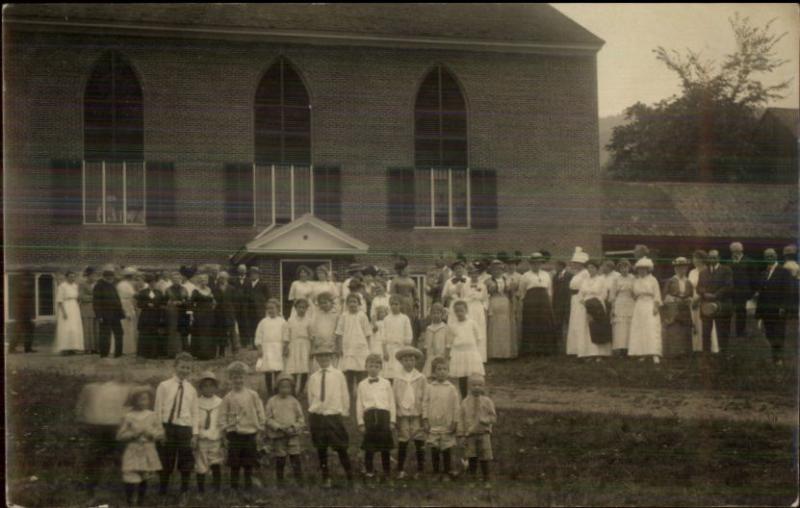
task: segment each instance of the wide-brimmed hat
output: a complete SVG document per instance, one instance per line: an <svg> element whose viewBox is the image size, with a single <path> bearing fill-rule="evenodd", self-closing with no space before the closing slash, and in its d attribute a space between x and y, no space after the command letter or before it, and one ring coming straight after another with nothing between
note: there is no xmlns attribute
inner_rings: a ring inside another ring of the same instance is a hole
<svg viewBox="0 0 800 508"><path fill-rule="evenodd" d="M125 276L136 275L138 272L136 268L134 267L125 267L122 271L122 275Z"/></svg>
<svg viewBox="0 0 800 508"><path fill-rule="evenodd" d="M277 387L281 385L279 384L284 381L287 381L291 383L292 387L294 386L294 379L292 375L284 372L283 372L277 377L275 386Z"/></svg>
<svg viewBox="0 0 800 508"><path fill-rule="evenodd" d="M678 257L672 262L673 266L688 266L691 264L686 257L681 256L679 257Z"/></svg>
<svg viewBox="0 0 800 508"><path fill-rule="evenodd" d="M498 258L494 258L490 263L490 267L493 266L504 266L505 264L505 262Z"/></svg>
<svg viewBox="0 0 800 508"><path fill-rule="evenodd" d="M318 345L313 348L312 352L312 356L322 355L327 354L336 354L336 353L332 345L323 343Z"/></svg>
<svg viewBox="0 0 800 508"><path fill-rule="evenodd" d="M198 380L198 384L202 384L204 380L212 380L217 385L219 384L218 380L214 373L210 370L206 370L201 373Z"/></svg>
<svg viewBox="0 0 800 508"><path fill-rule="evenodd" d="M296 276L299 276L301 272L305 271L309 276L313 276L315 274L314 273L309 266L305 265L300 265L296 270Z"/></svg>
<svg viewBox="0 0 800 508"><path fill-rule="evenodd" d="M542 253L537 251L537 252L532 253L530 257L529 258L529 262L540 262L544 263L546 260L543 254Z"/></svg>
<svg viewBox="0 0 800 508"><path fill-rule="evenodd" d="M588 253L584 252L581 247L576 247L573 255L570 262L573 262L583 264L587 263L589 261L589 257Z"/></svg>
<svg viewBox="0 0 800 508"><path fill-rule="evenodd" d="M653 262L650 258L646 257L642 257L635 263L634 267L635 269L644 268L651 269L651 271L654 267L654 263Z"/></svg>
<svg viewBox="0 0 800 508"><path fill-rule="evenodd" d="M422 352L418 349L412 346L408 346L400 349L395 353L395 358L400 361L403 357L411 355L415 356L420 361L424 356Z"/></svg>

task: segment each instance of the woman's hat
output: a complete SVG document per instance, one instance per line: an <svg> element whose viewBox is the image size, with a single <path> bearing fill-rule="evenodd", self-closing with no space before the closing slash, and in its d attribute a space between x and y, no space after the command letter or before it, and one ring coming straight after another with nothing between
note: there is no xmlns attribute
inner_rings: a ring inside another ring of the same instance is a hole
<svg viewBox="0 0 800 508"><path fill-rule="evenodd" d="M587 263L589 260L589 255L583 251L581 247L576 247L572 258L571 262L583 264Z"/></svg>
<svg viewBox="0 0 800 508"><path fill-rule="evenodd" d="M490 262L490 266L503 266L505 263L501 259L497 258L495 259L494 259Z"/></svg>
<svg viewBox="0 0 800 508"><path fill-rule="evenodd" d="M196 272L196 268L194 267L189 267L185 265L182 265L179 270L180 274L188 279L192 278Z"/></svg>
<svg viewBox="0 0 800 508"><path fill-rule="evenodd" d="M537 252L532 253L529 259L530 262L545 262L545 258L543 254L542 253L537 251Z"/></svg>
<svg viewBox="0 0 800 508"><path fill-rule="evenodd" d="M636 263L634 267L636 269L642 268L646 268L652 270L654 267L653 261L650 258L646 257L641 257Z"/></svg>
<svg viewBox="0 0 800 508"><path fill-rule="evenodd" d="M216 384L214 385L218 385L218 380L214 373L210 370L206 370L201 373L198 382L198 384L202 384L204 380L211 380Z"/></svg>
<svg viewBox="0 0 800 508"><path fill-rule="evenodd" d="M688 259L682 256L681 256L679 257L678 257L672 262L673 266L688 266L691 264L688 260Z"/></svg>
<svg viewBox="0 0 800 508"><path fill-rule="evenodd" d="M458 259L451 264L451 269L454 269L459 266L465 266L464 260Z"/></svg>
<svg viewBox="0 0 800 508"><path fill-rule="evenodd" d="M421 360L424 356L422 352L418 349L414 347L409 346L399 349L395 354L395 358L400 361L403 357L411 355L415 356L417 360Z"/></svg>
<svg viewBox="0 0 800 508"><path fill-rule="evenodd" d="M318 344L312 351L312 356L322 355L327 354L336 354L333 347L329 344Z"/></svg>
<svg viewBox="0 0 800 508"><path fill-rule="evenodd" d="M294 384L294 380L293 376L287 373L283 372L277 377L276 382L276 386L280 386L280 383L284 381L288 381L291 385L293 388Z"/></svg>
<svg viewBox="0 0 800 508"><path fill-rule="evenodd" d="M127 267L123 269L122 274L123 276L127 276L136 275L138 270L134 267Z"/></svg>

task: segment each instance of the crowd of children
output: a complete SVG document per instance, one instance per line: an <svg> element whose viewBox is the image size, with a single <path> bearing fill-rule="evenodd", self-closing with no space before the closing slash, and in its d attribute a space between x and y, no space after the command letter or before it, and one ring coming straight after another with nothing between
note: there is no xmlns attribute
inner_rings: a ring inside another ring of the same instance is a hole
<svg viewBox="0 0 800 508"><path fill-rule="evenodd" d="M479 349L479 326L468 317L468 304L460 300L453 305L454 319L443 323L444 307L436 303L431 310L431 321L420 342L426 352L412 346L412 329L399 297L393 295L371 323L356 294L348 295L341 315L334 308L332 295L320 294L315 309L304 298L296 298L288 322L281 317L277 300L267 302L267 315L258 326L254 340L260 352L254 369L265 375L266 401L245 383L250 366L235 360L226 370L230 390L220 399L220 382L211 370L200 374L196 388L189 380L194 359L187 352L176 355L174 375L159 384L154 397L148 387L132 390L128 405L132 408L124 417L116 436L124 445L122 475L128 502L143 505L149 475L159 473L159 494L165 497L173 470L180 473L180 502L185 504L192 471L196 476L198 493L206 491L206 478L210 473L214 492L221 489L223 464L230 470L230 489L240 493L240 479L244 475L243 496L251 496L254 470L258 465L262 436L273 458L278 486L284 482L287 459L298 482L303 478L301 459L306 428L317 454L322 485L332 487L327 450L334 450L351 487L355 478L348 449L350 437L346 423L353 405L364 457L364 473L368 484L374 477L374 454L380 454L382 471L379 481L392 484L390 452L396 448L397 482L409 479L404 465L412 444L416 459L415 480L425 473L425 450L429 447L435 476L446 482L455 476L451 451L460 441L470 473L476 477L479 462L485 484L489 488L489 462L492 458L490 433L496 416L492 402L483 392L483 361ZM307 419L298 397L307 401ZM448 379L458 378L458 389Z"/></svg>

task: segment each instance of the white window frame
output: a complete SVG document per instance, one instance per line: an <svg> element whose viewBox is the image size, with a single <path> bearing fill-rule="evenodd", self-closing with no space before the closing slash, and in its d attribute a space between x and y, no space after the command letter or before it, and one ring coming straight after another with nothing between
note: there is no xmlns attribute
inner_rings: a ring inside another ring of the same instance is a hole
<svg viewBox="0 0 800 508"><path fill-rule="evenodd" d="M87 160L82 160L82 198L83 224L89 226L126 226L131 227L147 225L147 162L141 161L143 174L142 183L143 206L142 211L142 222L128 223L127 219L128 215L127 204L127 161L122 161L123 194L122 199L122 209L121 207L122 218L122 222L106 222L106 207L107 203L106 190L106 160L101 161L102 183L102 221L87 222L87 203L86 198L87 194L86 183L86 168Z"/></svg>
<svg viewBox="0 0 800 508"><path fill-rule="evenodd" d="M253 219L253 225L259 227L271 227L276 225L276 189L275 185L276 179L276 164L261 165L262 169L269 166L271 183L270 185L271 199L271 223L260 225L258 223L258 205L259 201L257 180L258 164L254 162L252 166ZM290 222L296 220L297 216L295 202L295 164L290 164ZM314 168L313 164L308 164L309 176L309 214L315 215L314 204Z"/></svg>
<svg viewBox="0 0 800 508"><path fill-rule="evenodd" d="M452 176L453 168L430 168L426 170L429 174L430 184L430 200L429 204L430 212L430 220L429 225L421 226L415 225L414 229L419 229L424 230L428 229L445 230L467 230L471 229L471 204L470 169L466 167L466 225L462 226L457 226L453 225L453 181ZM435 216L435 212L436 208L435 203L435 171L447 169L448 173L448 225L436 225Z"/></svg>

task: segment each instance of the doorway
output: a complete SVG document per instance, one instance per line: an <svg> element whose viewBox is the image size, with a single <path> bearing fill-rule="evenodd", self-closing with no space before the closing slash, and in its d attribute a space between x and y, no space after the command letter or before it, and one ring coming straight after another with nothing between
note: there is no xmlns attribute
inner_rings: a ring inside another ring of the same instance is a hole
<svg viewBox="0 0 800 508"><path fill-rule="evenodd" d="M289 292L292 283L296 278L297 269L302 265L308 266L315 274L317 266L324 265L330 271L332 267L331 260L319 259L295 259L291 260L280 260L280 267L281 293L281 303L282 313L285 319L289 318L291 311L291 304L288 299Z"/></svg>

